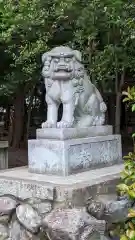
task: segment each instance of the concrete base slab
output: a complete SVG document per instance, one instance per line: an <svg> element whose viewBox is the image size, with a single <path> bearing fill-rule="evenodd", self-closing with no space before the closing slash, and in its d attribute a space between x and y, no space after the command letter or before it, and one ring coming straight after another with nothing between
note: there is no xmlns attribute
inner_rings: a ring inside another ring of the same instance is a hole
<svg viewBox="0 0 135 240"><path fill-rule="evenodd" d="M63 176L66 176L84 171L100 168L113 165L121 162L122 158L121 141L121 135L108 135L106 136L100 136L84 138L65 140L40 139L28 140L28 159L29 171L34 173L47 174L51 174Z"/></svg>
<svg viewBox="0 0 135 240"><path fill-rule="evenodd" d="M44 175L41 175L33 173L29 173L27 167L16 168L4 171L0 171L0 194L11 194L24 199L29 198L37 197L41 199L46 199L53 200L55 206L60 206L58 205L65 204L75 206L83 206L86 204L86 200L91 196L94 196L98 194L107 194L107 193L111 194L115 192L116 185L119 181L120 173L123 168L123 164L119 164L121 165L116 165L109 167L89 171L73 175L65 177Z"/></svg>
<svg viewBox="0 0 135 240"><path fill-rule="evenodd" d="M49 128L37 129L36 133L37 139L50 139L65 140L70 139L83 138L90 137L101 136L112 135L113 129L111 125L104 125L102 126L93 126L85 128L60 128L62 129L56 128Z"/></svg>

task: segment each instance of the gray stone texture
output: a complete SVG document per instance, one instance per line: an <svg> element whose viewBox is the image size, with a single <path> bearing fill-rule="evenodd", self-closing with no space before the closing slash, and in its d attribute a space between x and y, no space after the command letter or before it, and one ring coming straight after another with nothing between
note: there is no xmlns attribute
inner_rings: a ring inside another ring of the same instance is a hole
<svg viewBox="0 0 135 240"><path fill-rule="evenodd" d="M3 214L7 215L5 214L9 214L16 208L17 202L18 201L16 201L10 197L10 198L6 196L0 196L0 212L3 212Z"/></svg>
<svg viewBox="0 0 135 240"><path fill-rule="evenodd" d="M41 217L39 211L35 209L34 204L38 204L43 203L42 199L35 198L27 199L20 199L20 204L16 207L15 211L9 212L9 206L12 205L13 195L8 195L9 204L4 207L4 211L1 211L1 215L5 214L5 209L7 208L6 212L9 217L9 221L4 223L0 223L0 240L43 240L48 239L63 240L96 240L100 239L100 235L104 240L105 225L106 227L105 221L100 221L91 216L86 212L85 208L59 209L54 210L50 209L50 212L46 213L45 215ZM7 196L3 196L0 200L4 202L4 197L7 198ZM14 196L16 203L19 199Z"/></svg>
<svg viewBox="0 0 135 240"><path fill-rule="evenodd" d="M97 196L93 199L89 200L87 207L88 212L97 219L101 220L101 219L106 221L108 223L115 223L124 222L126 219L128 214L129 208L131 208L133 204L133 201L132 201L127 198L119 200L116 197L116 195L111 195L105 194L107 195L99 195Z"/></svg>
<svg viewBox="0 0 135 240"><path fill-rule="evenodd" d="M40 216L44 217L46 214L52 210L53 200L55 199L48 201L47 199L31 198L29 199L25 199L24 201L26 202L34 208L40 215Z"/></svg>
<svg viewBox="0 0 135 240"><path fill-rule="evenodd" d="M61 128L81 127L100 126L104 124L105 118L105 113L107 109L102 97L97 88L91 82L82 63L81 53L68 47L61 46L52 49L52 50L43 54L42 59L43 67L42 71L42 75L44 79L44 83L46 88L47 115L47 121L42 124L42 128L50 128L54 127ZM60 103L64 104L63 105L63 110L61 122L57 122L58 110Z"/></svg>
<svg viewBox="0 0 135 240"><path fill-rule="evenodd" d="M46 217L43 221L43 226L48 235L51 240L79 240L88 240L100 239L100 236L104 237L105 227L105 222L103 221L98 221L93 217L92 217L86 213L87 212L82 209L78 209L75 208L71 209L63 209L55 210L50 213Z"/></svg>
<svg viewBox="0 0 135 240"><path fill-rule="evenodd" d="M94 126L82 128L60 128L62 129L54 128L45 128L37 129L36 133L37 139L52 139L61 140L74 139L90 137L101 136L112 135L113 130L111 125L106 125L102 126Z"/></svg>
<svg viewBox="0 0 135 240"><path fill-rule="evenodd" d="M39 229L39 228L42 224L42 222L41 218L39 214L33 207L28 204L21 204L23 205L19 205L16 209L16 215L18 220L21 224L22 225L28 230L33 233L37 233Z"/></svg>
<svg viewBox="0 0 135 240"><path fill-rule="evenodd" d="M27 167L6 170L0 172L0 194L8 194L5 196L0 196L0 207L4 206L2 214L0 217L0 225L9 227L4 229L8 231L9 237L5 239L20 240L46 240L46 234L53 239L55 230L55 226L53 224L54 230L51 228L49 218L46 216L53 216L53 221L57 223L57 213L61 210L60 215L65 215L65 219L63 219L63 225L58 228L55 240L59 237L64 237L69 240L73 239L73 240L77 239L78 233L80 231L80 239L87 240L97 240L101 238L105 240L106 239L103 233L101 234L100 221L97 221L94 217L94 222L98 225L99 229L95 229L92 222L85 222L87 215L91 220L91 218L82 207L85 207L87 202L88 198L93 197L94 200L95 195L102 195L114 193L116 189L116 185L119 180L119 172L123 169L123 165L117 165L104 168L89 171L65 177L57 176L42 175L33 173L29 173ZM75 223L70 214L68 215L67 211L75 212ZM70 235L70 229L73 225L74 231ZM85 212L80 216L78 209ZM46 228L44 228L43 219L45 219L46 224ZM82 222L82 227L78 224ZM8 193L16 194L13 196ZM64 226L68 226L65 230ZM103 211L104 209L104 203L103 205ZM13 211L9 210L13 209Z"/></svg>
<svg viewBox="0 0 135 240"><path fill-rule="evenodd" d="M66 176L84 171L88 171L90 169L94 169L113 165L121 162L122 158L121 143L121 135L109 135L107 136L101 136L84 138L68 140L53 140L41 139L29 140L28 145L28 159L29 171L31 172L43 174L51 174L63 176Z"/></svg>
<svg viewBox="0 0 135 240"><path fill-rule="evenodd" d="M0 194L11 194L16 196L20 198L25 198L38 197L42 199L53 199L54 191L54 187L53 187L50 185L48 185L36 182L36 181L33 182L25 180L26 179L17 179L13 177L13 179L11 178L1 178L0 176Z"/></svg>
<svg viewBox="0 0 135 240"><path fill-rule="evenodd" d="M40 203L34 204L33 203L33 208L36 209L41 216L45 216L46 214L52 210L52 206L51 202L47 202L49 201L45 202L45 201Z"/></svg>
<svg viewBox="0 0 135 240"><path fill-rule="evenodd" d="M39 198L33 199L35 198L27 199L19 199L15 196L11 195L7 195L3 196L0 196L0 206L1 208L3 204L5 208L1 209L0 210L0 239L3 240L45 240L46 233L42 231L44 229L41 229L42 225L42 221L44 217L45 217L47 213L41 216L40 217L40 212L34 206L35 203L38 203L39 205L45 201L46 205L48 200L38 199ZM16 200L17 206L13 201L13 199ZM48 209L48 213L53 209L50 209L52 208ZM11 210L12 207L12 212Z"/></svg>
<svg viewBox="0 0 135 240"><path fill-rule="evenodd" d="M7 240L9 235L8 234L8 227L6 225L0 224L0 240Z"/></svg>
<svg viewBox="0 0 135 240"><path fill-rule="evenodd" d="M40 240L40 238L39 237L34 235L30 232L28 232L22 225L21 226L17 220L14 219L10 222L9 227L9 240L11 239L14 240Z"/></svg>
<svg viewBox="0 0 135 240"><path fill-rule="evenodd" d="M113 193L116 191L116 185L119 181L120 173L123 168L123 164L119 165L116 165L109 167L89 171L65 177L60 176L46 175L37 174L28 172L28 168L25 167L6 170L0 172L0 195L7 194L14 194L18 198L26 199L31 205L31 201L33 201L33 204L39 203L42 200L48 200L52 202L55 199L54 203L55 207L65 205L81 206L85 206L87 199L91 196Z"/></svg>

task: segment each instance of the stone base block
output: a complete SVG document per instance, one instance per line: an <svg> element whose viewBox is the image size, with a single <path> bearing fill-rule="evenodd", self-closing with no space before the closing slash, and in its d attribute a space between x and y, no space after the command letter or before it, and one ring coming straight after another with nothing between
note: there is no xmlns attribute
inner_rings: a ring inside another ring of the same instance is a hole
<svg viewBox="0 0 135 240"><path fill-rule="evenodd" d="M85 128L67 128L63 129L55 128L49 128L37 129L36 133L37 139L52 139L63 140L72 139L81 138L92 137L101 136L112 135L113 129L111 125L103 125L101 126L93 126Z"/></svg>
<svg viewBox="0 0 135 240"><path fill-rule="evenodd" d="M109 135L107 136L101 136L84 138L68 140L63 140L41 139L29 140L28 145L28 159L29 171L34 173L47 174L51 174L63 176L66 176L84 171L88 171L89 170L113 165L121 162L122 158L121 143L121 135Z"/></svg>
<svg viewBox="0 0 135 240"><path fill-rule="evenodd" d="M40 175L38 174L28 172L28 168L26 167L17 168L0 171L0 195L7 194L11 194L17 197L24 199L38 198L46 200L50 200L54 202L54 208L64 205L68 206L71 205L75 207L86 206L86 202L89 197L94 197L95 195L112 194L116 193L116 185L119 181L120 173L123 168L123 164L119 164L121 165L116 165L109 167L89 171L65 177L59 176Z"/></svg>

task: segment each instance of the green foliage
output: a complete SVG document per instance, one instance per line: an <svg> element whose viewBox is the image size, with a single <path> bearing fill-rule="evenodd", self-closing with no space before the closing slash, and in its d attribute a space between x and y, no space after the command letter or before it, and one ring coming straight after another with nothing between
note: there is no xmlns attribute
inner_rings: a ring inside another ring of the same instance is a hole
<svg viewBox="0 0 135 240"><path fill-rule="evenodd" d="M70 0L45 0L22 0L18 1L12 0L2 0L0 3L0 42L3 47L3 51L9 61L9 68L6 69L5 78L1 78L0 87L0 95L6 94L11 94L17 91L18 88L25 88L26 93L39 79L41 68L41 54L46 51L50 48L49 41L52 41L54 35L59 32L60 24L62 29L61 34L65 31L65 28L68 28L72 21L69 21L67 13L69 13L72 5L74 1ZM68 22L66 26L64 25L65 21Z"/></svg>
<svg viewBox="0 0 135 240"><path fill-rule="evenodd" d="M130 88L129 86L126 93L124 90L123 95L125 95L125 97L123 101L123 102L127 102L128 104L131 108L132 112L134 112L135 110L135 86L134 86Z"/></svg>
<svg viewBox="0 0 135 240"><path fill-rule="evenodd" d="M93 0L89 1L83 0L21 0L0 0L0 53L2 57L2 63L0 67L0 97L6 102L5 98L9 97L8 100L10 103L10 96L14 96L20 89L24 92L25 98L30 98L33 87L39 81L41 70L41 57L42 53L59 44L69 45L82 51L84 62L90 75L92 82L98 86L102 92L111 92L116 93L121 92L121 88L125 75L131 74L133 77L135 74L135 22L134 18L135 14L135 8L132 1L120 0ZM135 111L135 105L132 105L132 111Z"/></svg>
<svg viewBox="0 0 135 240"><path fill-rule="evenodd" d="M83 9L77 21L77 26L75 34L75 45L78 45L84 53L85 62L90 73L92 81L99 84L104 91L116 92L118 91L120 79L123 71L131 71L134 75L135 63L135 23L134 18L135 10L134 6L131 2L122 0L102 0L104 1L97 0L93 0L88 2Z"/></svg>
<svg viewBox="0 0 135 240"><path fill-rule="evenodd" d="M121 196L126 195L132 200L135 201L135 143L134 146L133 152L129 152L128 156L125 156L124 159L124 169L121 173L121 177L122 183L117 186L117 190L118 192ZM135 209L129 209L129 211L124 226L121 227L119 233L118 232L115 234L120 235L121 232L121 240L127 240L129 239L134 240L135 238ZM132 112L134 112L135 110L135 87L128 87L127 91L122 93L126 96L125 97L123 101L128 103L131 108ZM135 133L132 134L133 140L133 144L134 142Z"/></svg>
<svg viewBox="0 0 135 240"><path fill-rule="evenodd" d="M2 75L0 79L0 95L14 93L20 87L25 86L27 92L35 82L39 79L41 67L41 54L54 46L61 44L68 44L81 50L84 55L84 62L91 76L91 80L101 88L105 92L117 92L121 75L125 71L131 71L134 75L135 63L135 20L134 22L135 9L133 4L124 0L93 0L89 1L73 0L32 0L28 1L24 0L17 1L13 0L0 0L0 42L6 58L9 63L5 72L5 79Z"/></svg>

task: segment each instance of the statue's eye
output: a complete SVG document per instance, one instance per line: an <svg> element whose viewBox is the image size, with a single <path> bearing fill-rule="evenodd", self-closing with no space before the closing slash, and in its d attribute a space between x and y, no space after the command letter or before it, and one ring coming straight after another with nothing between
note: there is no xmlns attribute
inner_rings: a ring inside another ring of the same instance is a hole
<svg viewBox="0 0 135 240"><path fill-rule="evenodd" d="M58 63L59 61L58 57L57 59L56 57L54 60L55 63Z"/></svg>
<svg viewBox="0 0 135 240"><path fill-rule="evenodd" d="M48 61L46 61L44 65L46 66L50 66L50 62Z"/></svg>
<svg viewBox="0 0 135 240"><path fill-rule="evenodd" d="M69 63L71 60L71 58L65 58L65 62Z"/></svg>
<svg viewBox="0 0 135 240"><path fill-rule="evenodd" d="M51 61L52 57L51 59L51 56L48 56L47 59L47 61Z"/></svg>
<svg viewBox="0 0 135 240"><path fill-rule="evenodd" d="M80 68L78 68L78 71L81 72L83 70L80 66Z"/></svg>

